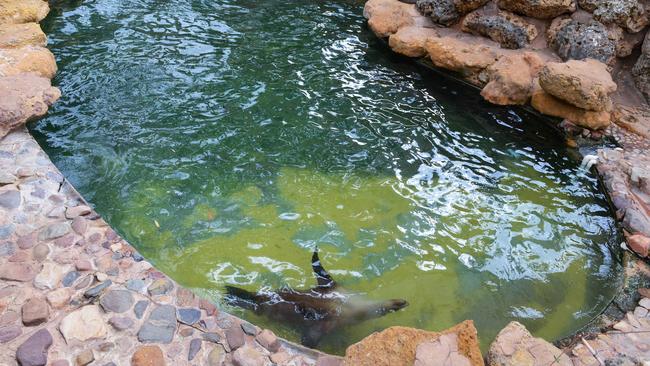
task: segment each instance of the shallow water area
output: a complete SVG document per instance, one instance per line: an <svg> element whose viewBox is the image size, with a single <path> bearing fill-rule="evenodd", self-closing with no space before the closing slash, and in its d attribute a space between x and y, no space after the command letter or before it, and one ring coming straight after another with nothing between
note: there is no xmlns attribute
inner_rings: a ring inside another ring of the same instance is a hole
<svg viewBox="0 0 650 366"><path fill-rule="evenodd" d="M620 283L620 266L609 248L617 244L616 226L594 176L581 172L560 138L534 116L485 104L476 92L442 79L390 55L364 26L361 3L349 1L297 2L263 1L94 1L56 3L44 26L60 69L56 82L64 93L47 118L32 125L32 131L58 167L97 211L150 261L181 284L221 302L225 285L234 285L253 291L287 286L302 289L316 284L310 265L311 252L318 244L323 264L344 289L375 299L404 298L411 304L404 310L343 329L324 338L318 348L337 353L374 331L396 324L438 331L465 319L474 319L484 348L509 320L520 320L536 335L555 340L579 329L606 307ZM227 309L293 341L301 338L293 328L236 308Z"/></svg>

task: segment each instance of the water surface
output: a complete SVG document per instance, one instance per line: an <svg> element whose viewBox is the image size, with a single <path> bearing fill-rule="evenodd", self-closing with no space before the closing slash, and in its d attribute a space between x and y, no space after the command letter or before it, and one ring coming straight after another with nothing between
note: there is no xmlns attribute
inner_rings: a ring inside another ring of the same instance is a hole
<svg viewBox="0 0 650 366"><path fill-rule="evenodd" d="M56 82L64 93L48 117L32 127L37 138L63 173L118 231L160 269L179 282L219 301L226 283L252 290L285 286L308 288L315 283L310 267L310 252L318 244L324 265L344 288L378 299L403 298L412 304L402 311L346 329L325 339L320 347L335 353L372 332L395 324L437 330L474 318L484 348L507 322L519 319L536 335L555 340L583 326L606 306L617 287L619 265L608 249L616 240L615 224L594 178L580 172L559 138L538 119L511 110L486 105L475 92L449 83L389 54L365 27L360 3L341 1L278 1L214 0L208 1L90 0L56 5L44 26L60 69ZM290 327L258 318L240 309L229 310L295 341L300 337Z"/></svg>

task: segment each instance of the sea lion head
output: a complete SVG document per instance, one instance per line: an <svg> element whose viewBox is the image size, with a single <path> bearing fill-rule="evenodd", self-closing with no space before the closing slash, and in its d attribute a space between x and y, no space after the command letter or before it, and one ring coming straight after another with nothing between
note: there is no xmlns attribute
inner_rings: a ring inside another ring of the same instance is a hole
<svg viewBox="0 0 650 366"><path fill-rule="evenodd" d="M408 306L409 304L406 300L400 299L392 299L385 301L383 305L383 310L384 308L383 314L387 314L388 313L397 311L404 308Z"/></svg>

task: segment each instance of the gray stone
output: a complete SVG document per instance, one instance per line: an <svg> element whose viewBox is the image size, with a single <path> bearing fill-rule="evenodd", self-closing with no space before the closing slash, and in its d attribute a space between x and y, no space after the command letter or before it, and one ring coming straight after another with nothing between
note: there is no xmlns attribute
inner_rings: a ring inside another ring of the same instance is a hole
<svg viewBox="0 0 650 366"><path fill-rule="evenodd" d="M57 222L59 223L54 223L47 226L39 232L39 240L44 241L55 239L63 236L67 234L70 230L70 225L65 222Z"/></svg>
<svg viewBox="0 0 650 366"><path fill-rule="evenodd" d="M216 343L220 343L221 339L221 337L218 333L210 332L205 332L207 333L202 333L202 336L204 340L209 342Z"/></svg>
<svg viewBox="0 0 650 366"><path fill-rule="evenodd" d="M448 26L457 22L461 16L470 12L486 4L490 0L417 0L416 7L423 15L428 16L435 22L442 25Z"/></svg>
<svg viewBox="0 0 650 366"><path fill-rule="evenodd" d="M641 54L637 60L632 70L632 74L634 78L635 83L638 89L643 93L647 100L650 104L650 32L648 32L643 43Z"/></svg>
<svg viewBox="0 0 650 366"><path fill-rule="evenodd" d="M126 283L126 288L135 292L141 292L144 287L145 287L145 283L143 280L139 279L129 279Z"/></svg>
<svg viewBox="0 0 650 366"><path fill-rule="evenodd" d="M0 343L5 343L10 341L14 339L22 334L22 329L20 326L14 325L4 327L0 327Z"/></svg>
<svg viewBox="0 0 650 366"><path fill-rule="evenodd" d="M12 235L13 234L15 230L15 226L12 224L8 224L6 225L0 225L0 239L5 239Z"/></svg>
<svg viewBox="0 0 650 366"><path fill-rule="evenodd" d="M152 283L148 288L148 290L149 294L153 296L166 294L173 289L173 285L172 282L167 279L159 279L152 282Z"/></svg>
<svg viewBox="0 0 650 366"><path fill-rule="evenodd" d="M511 11L518 14L540 19L550 19L566 13L573 13L576 9L576 4L575 0L498 0L497 4L500 9Z"/></svg>
<svg viewBox="0 0 650 366"><path fill-rule="evenodd" d="M134 309L134 313L137 319L141 319L149 304L149 300L140 300L135 304Z"/></svg>
<svg viewBox="0 0 650 366"><path fill-rule="evenodd" d="M244 322L240 324L242 329L246 334L253 336L256 336L258 333L258 328L250 323Z"/></svg>
<svg viewBox="0 0 650 366"><path fill-rule="evenodd" d="M183 308L177 310L178 314L178 320L182 323L189 325L193 325L194 324L200 320L201 314L200 310L193 308Z"/></svg>
<svg viewBox="0 0 650 366"><path fill-rule="evenodd" d="M591 58L602 62L608 64L614 60L616 53L616 43L610 37L608 30L602 23L596 21L582 22L577 20L565 19L564 20L554 21L549 32L549 46L565 61L571 59L581 60Z"/></svg>
<svg viewBox="0 0 650 366"><path fill-rule="evenodd" d="M107 288L112 284L112 280L106 280L98 285L91 288L84 292L84 297L89 298L95 297L99 295Z"/></svg>
<svg viewBox="0 0 650 366"><path fill-rule="evenodd" d="M176 311L174 307L170 305L163 305L154 309L145 323L143 324L138 333L138 341L145 343L169 343L172 341L176 327Z"/></svg>
<svg viewBox="0 0 650 366"><path fill-rule="evenodd" d="M21 196L19 191L15 190L10 190L0 194L0 207L8 209L14 209L20 206L21 200Z"/></svg>
<svg viewBox="0 0 650 366"><path fill-rule="evenodd" d="M2 242L4 243L0 243L0 256L10 256L16 253L16 247L13 243L9 242Z"/></svg>
<svg viewBox="0 0 650 366"><path fill-rule="evenodd" d="M47 329L41 329L28 338L27 340L18 347L16 354L16 359L21 366L43 366L47 364L47 352L53 342L53 338Z"/></svg>
<svg viewBox="0 0 650 366"><path fill-rule="evenodd" d="M122 313L128 311L134 303L134 299L132 293L127 290L110 290L100 297L100 304L106 312L111 312Z"/></svg>
<svg viewBox="0 0 650 366"><path fill-rule="evenodd" d="M195 338L197 339L193 339L190 343L188 354L188 361L192 361L200 350L201 349L202 343L201 339Z"/></svg>
<svg viewBox="0 0 650 366"><path fill-rule="evenodd" d="M33 258L39 262L44 260L48 255L50 251L49 247L45 244L37 244L33 249Z"/></svg>
<svg viewBox="0 0 650 366"><path fill-rule="evenodd" d="M134 320L128 317L110 317L109 322L116 330L120 331L125 330L131 328L134 324Z"/></svg>
<svg viewBox="0 0 650 366"><path fill-rule="evenodd" d="M69 287L73 285L76 280L80 277L80 273L77 271L70 271L63 277L62 281L62 285L65 287Z"/></svg>
<svg viewBox="0 0 650 366"><path fill-rule="evenodd" d="M234 350L244 345L245 343L245 334L241 326L235 323L229 328L225 332L226 338L231 349Z"/></svg>
<svg viewBox="0 0 650 366"><path fill-rule="evenodd" d="M134 252L133 254L132 252L132 257L134 261L139 262L143 261L144 259L144 257L140 254L138 252Z"/></svg>
<svg viewBox="0 0 650 366"><path fill-rule="evenodd" d="M281 345L279 340L273 332L269 330L264 330L259 333L256 337L257 342L270 352L273 353L279 350Z"/></svg>

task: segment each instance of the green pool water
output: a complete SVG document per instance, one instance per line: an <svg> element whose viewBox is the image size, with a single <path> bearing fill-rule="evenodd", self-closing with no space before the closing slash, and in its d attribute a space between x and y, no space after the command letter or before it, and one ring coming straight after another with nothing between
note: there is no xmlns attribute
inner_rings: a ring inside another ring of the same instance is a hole
<svg viewBox="0 0 650 366"><path fill-rule="evenodd" d="M542 121L524 113L485 104L477 93L434 75L390 54L365 27L360 1L212 1L90 0L56 3L44 26L60 70L55 82L64 93L47 118L31 125L34 134L63 173L109 222L149 260L180 283L221 302L225 285L235 285L252 291L282 287L307 288L316 284L310 268L311 251L318 244L323 264L344 289L376 299L403 298L411 305L400 312L343 329L326 337L318 348L340 354L348 345L377 330L396 324L438 331L465 319L474 319L484 348L509 320L523 321L534 334L553 340L572 333L602 311L614 295L620 281L618 260L609 250L617 241L616 227L594 176L579 171L574 155ZM290 326L223 305L225 309L294 341L300 337Z"/></svg>

